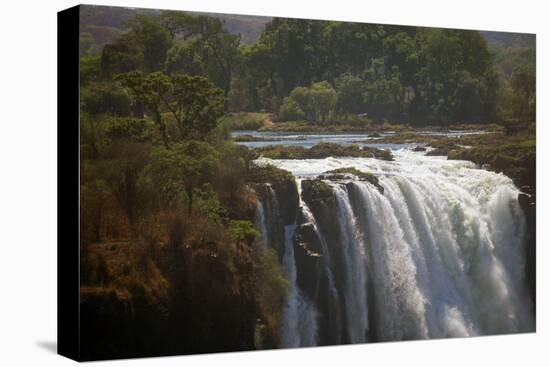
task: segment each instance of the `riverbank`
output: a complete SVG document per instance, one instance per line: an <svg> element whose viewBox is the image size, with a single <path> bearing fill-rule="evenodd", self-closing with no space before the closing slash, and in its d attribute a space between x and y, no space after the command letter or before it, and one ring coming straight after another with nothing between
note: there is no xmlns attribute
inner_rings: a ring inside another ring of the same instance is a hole
<svg viewBox="0 0 550 367"><path fill-rule="evenodd" d="M443 126L437 125L428 125L420 127L413 127L409 124L392 122L376 123L368 121L363 121L355 123L343 122L337 122L325 123L306 121L273 121L273 114L262 112L238 112L236 113L229 113L223 117L222 122L232 131L251 131L274 132L315 133L325 134L330 133L370 133L375 135L385 131L390 131L398 133L410 133L431 131L435 132L458 131L469 131L480 130L490 132L498 132L504 130L503 126L494 123L488 124L483 124L461 123Z"/></svg>
<svg viewBox="0 0 550 367"><path fill-rule="evenodd" d="M377 143L388 143L397 144L414 143L427 148L427 155L436 156L445 156L449 159L469 160L486 169L497 172L501 172L512 179L518 188L530 191L535 187L535 175L536 141L534 133L525 132L518 134L508 135L501 131L489 131L478 134L471 134L466 131L461 135L452 136L434 135L423 135L411 132L378 138Z"/></svg>

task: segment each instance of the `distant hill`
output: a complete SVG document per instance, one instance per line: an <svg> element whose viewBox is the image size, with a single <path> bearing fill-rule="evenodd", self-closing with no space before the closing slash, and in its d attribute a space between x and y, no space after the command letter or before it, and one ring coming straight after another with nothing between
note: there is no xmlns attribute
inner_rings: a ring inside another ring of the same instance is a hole
<svg viewBox="0 0 550 367"><path fill-rule="evenodd" d="M80 16L80 35L90 36L96 42L90 52L93 53L99 53L105 44L110 43L120 35L126 31L126 22L136 14L158 14L161 10L150 9L86 5L81 7ZM265 26L272 19L268 17L240 15L210 13L185 12L196 15L207 15L212 17L216 17L222 20L227 31L234 34L241 34L241 43L251 44L256 42Z"/></svg>
<svg viewBox="0 0 550 367"><path fill-rule="evenodd" d="M256 43L262 31L266 25L272 18L270 17L226 14L208 13L191 13L194 14L200 14L218 18L222 20L227 31L234 34L241 34L241 43L251 44Z"/></svg>
<svg viewBox="0 0 550 367"><path fill-rule="evenodd" d="M126 22L136 14L158 14L161 10L149 9L103 6L94 6L86 5L81 7L81 16L80 34L89 34L95 43L90 53L99 53L104 45L111 42L126 31ZM226 29L233 34L241 34L241 42L249 44L256 42L265 26L273 18L269 17L211 13L186 12L197 15L201 14L219 18L223 21ZM505 32L479 31L487 41L489 46L493 53L497 53L504 49L514 49L516 53L534 53L536 39L534 34L529 34Z"/></svg>
<svg viewBox="0 0 550 367"><path fill-rule="evenodd" d="M521 64L525 64L535 69L536 63L536 36L533 34L505 32L479 31L487 41L489 49L493 56L495 65L501 73L505 80L510 78L514 68Z"/></svg>
<svg viewBox="0 0 550 367"><path fill-rule="evenodd" d="M479 31L486 40L490 46L498 46L506 48L515 48L519 47L526 48L535 48L536 39L534 34L520 33L503 32L485 31Z"/></svg>

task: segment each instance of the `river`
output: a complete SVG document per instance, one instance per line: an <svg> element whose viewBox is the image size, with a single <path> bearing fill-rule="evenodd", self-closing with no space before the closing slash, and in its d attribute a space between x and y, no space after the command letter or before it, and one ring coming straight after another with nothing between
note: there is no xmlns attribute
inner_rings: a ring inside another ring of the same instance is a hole
<svg viewBox="0 0 550 367"><path fill-rule="evenodd" d="M300 195L294 222L283 226L272 217L279 216L276 192L270 188L259 199L259 206L271 205L272 210L261 210L259 221L263 240L269 245L274 240L273 233L280 230L284 243L281 256L284 273L290 284L289 297L283 311L281 334L282 343L285 347L471 336L534 331L535 321L525 279L525 250L526 220L518 202L519 191L507 176L477 168L472 162L426 156L424 152L413 152L411 144L395 144L385 147L393 150L394 162L368 158L335 158L296 160L276 160L260 158L256 164L271 164L291 172L296 178ZM350 177L324 181L331 189L331 198L322 204L312 199L304 200L303 183L327 171L344 167L352 167L376 175L383 192L369 182ZM347 144L366 140L363 134L263 134L284 144L311 146L320 141ZM305 241L318 252L316 258L300 255Z"/></svg>

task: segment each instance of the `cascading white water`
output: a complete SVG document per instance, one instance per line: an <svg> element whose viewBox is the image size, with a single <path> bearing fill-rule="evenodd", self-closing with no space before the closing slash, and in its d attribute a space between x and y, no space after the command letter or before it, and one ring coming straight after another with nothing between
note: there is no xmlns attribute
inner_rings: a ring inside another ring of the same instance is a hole
<svg viewBox="0 0 550 367"><path fill-rule="evenodd" d="M341 185L333 185L333 189L336 197L338 211L337 216L339 221L340 237L340 243L344 268L344 302L346 313L346 327L350 343L366 342L366 332L368 325L367 289L366 266L366 259L364 238L361 233L360 227L352 210L347 191Z"/></svg>
<svg viewBox="0 0 550 367"><path fill-rule="evenodd" d="M328 182L332 187L335 203L333 210L338 229L331 251L338 251L342 258L341 283L332 285L345 314L343 321L349 343L367 340L366 331L375 340L417 339L534 331L534 321L531 302L525 284L525 266L523 242L526 226L524 216L517 201L518 191L509 178L500 174L478 169L471 162L446 160L408 151L397 151L393 162L364 158L331 158L315 160L265 160L272 164L290 171L298 178L312 178L326 171L342 167L352 167L376 174L385 192L379 192L372 184L362 181ZM287 226L285 230L284 271L291 284L291 295L283 313L282 337L284 346L299 346L316 344L316 321L328 315L318 315L314 305L304 299L297 285L293 241L295 226ZM320 240L324 266L331 277L334 266L322 234L324 228L317 228L316 214L300 199L300 205L306 221L312 222Z"/></svg>
<svg viewBox="0 0 550 367"><path fill-rule="evenodd" d="M317 325L316 321L317 313L314 304L303 296L296 283L296 264L294 254L294 246L293 237L295 233L297 225L293 224L284 227L284 244L282 262L282 266L284 275L289 282L288 297L283 309L281 325L281 340L282 346L287 347L314 346L317 340ZM270 233L273 229L268 226L264 205L262 200L258 200L256 221L260 229L262 244L267 245L270 240ZM267 196L266 200L268 211L272 217L279 217L279 207L276 195L272 187L268 184L266 188Z"/></svg>
<svg viewBox="0 0 550 367"><path fill-rule="evenodd" d="M332 263L326 241L323 235L319 230L317 222L311 211L304 201L303 201L301 189L301 183L299 179L297 180L299 195L299 207L304 217L305 223L309 224L312 226L315 233L320 244L322 255L323 269L326 275L328 292L328 303L334 307L335 305L339 305L339 297L335 279L332 270ZM331 332L337 334L332 336L336 339L340 339L340 328L337 326L332 328ZM317 319L311 320L316 324L312 327L318 330ZM337 316L335 320L339 320ZM318 340L314 340L315 344Z"/></svg>
<svg viewBox="0 0 550 367"><path fill-rule="evenodd" d="M317 313L314 304L305 298L298 287L296 281L296 265L294 255L294 247L293 238L296 228L296 224L285 226L285 245L283 259L283 271L290 284L289 296L284 306L283 311L281 327L281 338L283 347L289 347L312 346L316 345L317 337L317 325L316 321Z"/></svg>
<svg viewBox="0 0 550 367"><path fill-rule="evenodd" d="M264 207L262 200L257 200L256 215L255 222L260 231L260 235L261 243L262 245L266 245L268 241L268 232L265 212Z"/></svg>

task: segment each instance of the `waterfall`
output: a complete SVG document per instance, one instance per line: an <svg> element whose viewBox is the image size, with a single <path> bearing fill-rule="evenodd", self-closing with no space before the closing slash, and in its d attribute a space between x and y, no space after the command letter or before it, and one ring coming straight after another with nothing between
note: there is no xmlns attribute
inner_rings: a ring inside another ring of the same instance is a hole
<svg viewBox="0 0 550 367"><path fill-rule="evenodd" d="M348 194L344 187L337 185L332 185L337 201L337 216L339 223L340 241L339 246L342 253L344 280L344 297L343 301L345 305L346 319L346 328L348 335L349 342L354 343L365 342L367 333L368 323L367 288L365 246L361 232L360 227L352 210Z"/></svg>
<svg viewBox="0 0 550 367"><path fill-rule="evenodd" d="M259 229L260 233L261 244L265 246L267 244L268 240L268 230L266 217L264 207L262 200L257 200L256 213L255 223L256 225Z"/></svg>
<svg viewBox="0 0 550 367"><path fill-rule="evenodd" d="M288 347L313 345L468 336L534 331L535 321L525 279L525 254L523 245L526 229L525 218L517 199L519 191L507 176L475 168L473 164L463 161L449 161L407 152L397 152L395 163L366 158L332 158L313 160L274 160L270 163L292 172L299 180L310 180L331 169L350 166L376 174L384 192L368 182L357 179L323 180L332 190L332 197L322 205L299 197L299 214L296 223L278 228L284 235L284 243L281 263L284 274L290 283L289 296L284 308L281 329L282 345ZM301 272L295 251L297 230L307 222L315 235L308 240L316 243L321 258L315 274ZM275 200L264 198L258 206L258 222L263 234L275 230L271 216L277 216L276 210L266 210ZM300 275L320 279L318 287L305 293L300 288Z"/></svg>
<svg viewBox="0 0 550 367"><path fill-rule="evenodd" d="M341 319L340 315L341 306L338 291L336 287L336 283L332 269L332 260L331 260L326 240L320 230L314 216L310 209L304 201L302 197L300 180L297 180L299 189L299 207L304 219L304 222L309 224L312 226L317 239L320 245L322 254L322 273L320 275L325 277L327 284L327 299L326 301L329 312L325 317L327 328L333 340L341 340ZM314 328L318 329L318 319Z"/></svg>
<svg viewBox="0 0 550 367"><path fill-rule="evenodd" d="M313 346L317 343L316 311L314 305L303 296L296 283L296 265L294 257L294 245L293 238L296 228L296 224L285 226L285 246L283 260L283 271L290 284L289 296L283 309L283 313L281 327L282 347L290 347Z"/></svg>
<svg viewBox="0 0 550 367"><path fill-rule="evenodd" d="M282 258L282 266L283 274L289 282L288 296L283 309L281 325L281 342L283 347L313 346L317 344L317 326L316 322L317 312L314 304L310 301L306 299L298 287L296 281L296 264L294 256L294 237L297 226L296 224L284 226L284 242ZM263 200L259 199L257 203L257 215L256 222L260 229L262 243L269 245L274 239L274 223L279 224L278 221L280 214L276 194L271 185L266 185L266 196ZM264 209L264 203L267 203L268 211L271 222Z"/></svg>

